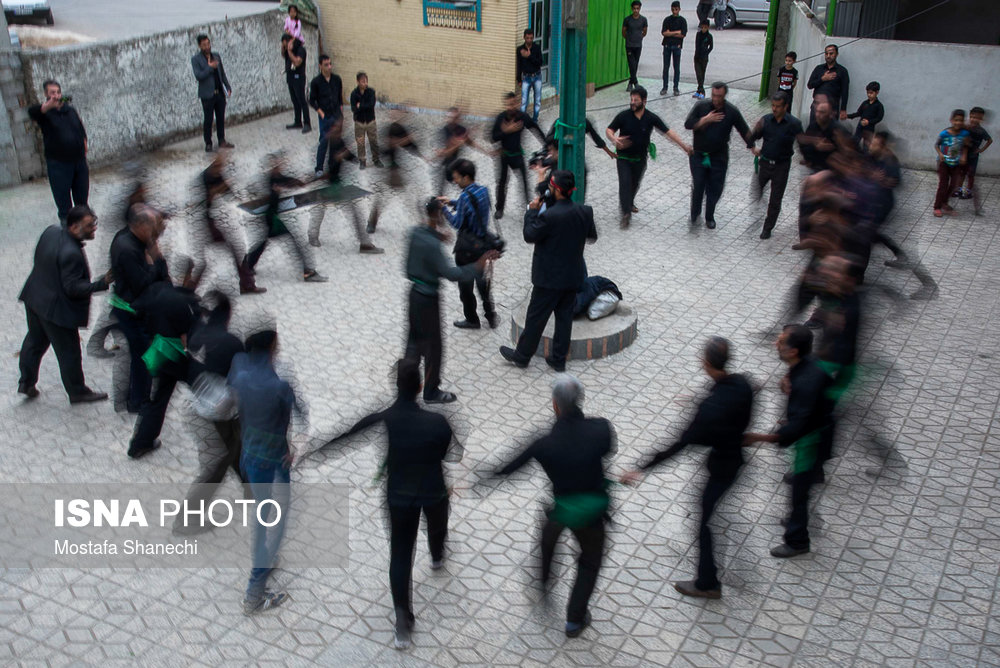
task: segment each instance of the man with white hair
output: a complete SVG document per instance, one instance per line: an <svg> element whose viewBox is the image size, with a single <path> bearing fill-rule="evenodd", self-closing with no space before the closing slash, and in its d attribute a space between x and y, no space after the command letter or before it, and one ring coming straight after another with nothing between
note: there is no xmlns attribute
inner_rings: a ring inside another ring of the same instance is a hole
<svg viewBox="0 0 1000 668"><path fill-rule="evenodd" d="M577 379L569 375L560 375L553 388L552 405L557 420L548 434L536 440L514 460L498 471L497 475L509 475L532 459L537 459L553 484L554 505L548 512L541 539L541 580L544 588L548 582L556 543L564 530L570 529L580 545L576 578L568 604L565 632L570 639L579 636L592 619L587 609L602 562L605 540L605 521L609 504L603 459L616 451L615 431L607 419L585 417L581 408L585 389Z"/></svg>

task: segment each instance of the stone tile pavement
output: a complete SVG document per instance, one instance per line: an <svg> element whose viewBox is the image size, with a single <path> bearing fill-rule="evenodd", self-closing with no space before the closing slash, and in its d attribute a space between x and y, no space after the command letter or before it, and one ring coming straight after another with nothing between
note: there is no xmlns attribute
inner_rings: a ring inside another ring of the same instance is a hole
<svg viewBox="0 0 1000 668"><path fill-rule="evenodd" d="M636 489L616 488L609 551L592 604L594 624L579 640L566 640L561 627L572 561L565 547L558 555L560 581L551 602L540 601L532 588L539 510L549 494L541 470L532 469L503 482L471 487L476 471L492 467L550 424L550 372L538 360L524 372L504 364L497 352L509 329L446 332L445 386L461 399L445 409L466 449L464 461L449 468L455 486L446 569L433 574L421 543L414 572L415 648L403 654L392 650L387 541L381 514L382 490L372 484L384 435L373 430L348 440L343 448L304 456L292 480L351 483L351 563L346 569L279 572L292 601L270 613L244 619L238 607L246 574L232 569L0 570L0 662L24 665L292 664L367 665L983 666L1000 664L997 582L1000 547L997 435L1000 243L996 233L1000 193L996 178L981 178L986 215L975 218L964 201L953 218L935 219L930 211L935 175L906 171L893 233L921 257L942 288L935 302L896 301L919 286L910 274L884 268L885 250L874 251L863 349L864 379L844 419L828 483L815 495L812 554L785 562L769 557L787 502L784 452L755 448L739 482L719 507L716 542L726 596L717 602L683 600L670 582L692 576L703 453L694 448L658 470ZM784 407L777 384L784 371L771 345L804 257L789 248L796 237L794 201L803 170L795 166L784 211L771 241L757 239L764 210L747 199L753 159L736 143L715 231L687 224L689 176L682 153L660 138L660 158L649 167L631 230L617 229L615 173L610 159L590 148L589 203L594 204L601 239L586 251L590 272L613 278L639 313L639 336L633 347L606 359L568 364L587 387L586 412L613 420L620 444L610 471L616 475L677 434L707 383L696 357L705 337L720 333L735 343L735 367L761 384L755 428L771 429ZM332 281L302 285L282 244L265 254L257 273L268 294L238 300L233 324L239 332L268 312L280 322L281 356L310 408L310 436L295 439L303 449L344 431L359 416L391 400L390 364L401 354L406 283L400 271L406 231L416 220L413 204L429 191L425 165L407 158L406 171L415 185L388 211L374 238L386 255L360 256L344 212L328 211L316 264ZM10 390L0 402L0 481L185 482L195 476L200 445L212 430L192 414L188 390L179 390L166 420L161 451L136 463L124 456L132 421L106 404L68 407L51 354L43 363L40 399L27 404L14 394L17 350L24 333L23 311L16 301L38 234L55 217L46 182L0 191L0 296L8 307L0 328L0 367ZM194 179L207 160L195 138L149 156L155 199L176 210L164 242L175 269L186 248ZM231 128L228 136L237 146L231 178L244 199L253 195L264 154L282 147L302 176L310 173L314 138L284 131L284 115ZM495 299L504 318L528 294L530 248L520 240L515 187L502 226L511 247L494 272ZM88 248L93 272L103 271L126 178L107 170L92 176L92 202L104 225ZM214 250L207 286L236 293L236 271ZM651 102L671 126L681 127L691 99ZM109 361L84 358L88 380L97 389L111 386ZM734 90L731 97L751 120L762 112L751 94ZM375 191L378 171L350 168L347 178ZM426 146L441 116L411 118ZM627 103L618 88L590 99L591 108ZM445 320L460 317L457 289L444 289ZM302 235L311 213L302 208L288 217ZM234 227L249 219L232 201L226 219ZM474 154L486 183L493 184L491 160ZM591 114L599 128L615 114L606 109Z"/></svg>

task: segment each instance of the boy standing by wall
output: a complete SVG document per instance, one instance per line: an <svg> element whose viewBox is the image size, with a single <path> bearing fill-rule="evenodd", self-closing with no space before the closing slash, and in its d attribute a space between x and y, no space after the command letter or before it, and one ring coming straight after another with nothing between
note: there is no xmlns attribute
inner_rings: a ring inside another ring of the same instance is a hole
<svg viewBox="0 0 1000 668"><path fill-rule="evenodd" d="M791 111L794 91L797 84L798 76L798 71L794 66L797 59L797 52L791 51L786 54L784 67L780 68L778 72L778 90L786 94L788 101L788 110Z"/></svg>
<svg viewBox="0 0 1000 668"><path fill-rule="evenodd" d="M982 125L986 110L978 106L970 109L966 129L970 135L968 149L968 159L964 179L966 186L954 194L962 199L973 199L976 216L981 214L981 205L974 181L980 153L984 152L993 142L992 137Z"/></svg>
<svg viewBox="0 0 1000 668"><path fill-rule="evenodd" d="M954 209L948 205L948 200L961 183L968 157L968 146L970 135L969 131L965 129L965 114L963 109L957 109L952 112L950 126L939 133L935 146L938 158L937 168L939 183L933 207L935 217L942 217L943 211L953 215Z"/></svg>
<svg viewBox="0 0 1000 668"><path fill-rule="evenodd" d="M867 98L859 107L856 113L847 115L849 119L860 118L855 130L854 139L862 150L867 151L876 129L876 125L884 119L884 108L878 97L880 90L880 84L876 81L872 81L866 86Z"/></svg>

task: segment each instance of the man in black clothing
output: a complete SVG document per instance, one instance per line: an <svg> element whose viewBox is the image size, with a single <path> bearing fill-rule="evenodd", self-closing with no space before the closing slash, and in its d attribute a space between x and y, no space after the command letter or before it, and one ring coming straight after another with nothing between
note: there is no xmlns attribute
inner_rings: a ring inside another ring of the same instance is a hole
<svg viewBox="0 0 1000 668"><path fill-rule="evenodd" d="M705 346L702 357L702 367L714 383L709 395L702 401L693 420L678 440L669 449L659 452L638 470L626 473L621 480L627 484L636 482L647 471L675 455L689 444L707 445L711 448L707 463L709 477L702 492L699 538L699 555L697 580L674 582L675 589L684 595L716 599L721 597L721 587L714 558L712 534L708 524L717 504L735 481L744 462L742 451L742 436L750 421L752 413L753 391L743 375L727 373L726 368L730 352L729 341L719 337L712 337Z"/></svg>
<svg viewBox="0 0 1000 668"><path fill-rule="evenodd" d="M386 492L390 530L390 557L389 576L394 610L396 615L394 644L398 650L410 647L410 637L415 621L412 605L412 571L421 513L426 518L432 571L443 567L449 508L448 492L442 467L452 440L452 429L443 415L421 409L415 400L420 390L420 378L417 363L403 359L397 365L397 400L386 410L366 416L351 428L345 437L383 421L387 427L388 447L384 463L387 474Z"/></svg>
<svg viewBox="0 0 1000 668"><path fill-rule="evenodd" d="M664 19L661 29L663 52L663 64L661 97L669 92L669 71L671 59L674 67L673 90L673 95L679 95L679 70L683 41L687 33L687 26L686 19L680 15L680 4L679 0L674 0L671 5L671 14Z"/></svg>
<svg viewBox="0 0 1000 668"><path fill-rule="evenodd" d="M375 91L368 86L368 78L365 72L358 72L356 76L357 86L350 95L350 106L353 114L355 139L357 143L357 153L360 169L366 169L366 153L365 138L366 135L371 146L374 167L383 167L379 150L375 112L376 100Z"/></svg>
<svg viewBox="0 0 1000 668"><path fill-rule="evenodd" d="M481 275L487 262L500 256L496 251L490 251L481 256L475 263L458 267L446 258L441 246L445 238L442 212L444 206L437 198L430 198L425 206L427 216L425 224L414 227L410 234L405 266L407 278L412 282L409 295L408 328L405 358L419 365L421 356L425 359L424 380L424 401L428 403L449 403L456 400L456 394L440 390L443 349L441 331L439 285L441 278L457 282L474 280Z"/></svg>
<svg viewBox="0 0 1000 668"><path fill-rule="evenodd" d="M541 68L543 63L541 46L534 42L534 31L529 28L523 32L524 42L517 48L516 57L516 83L521 89L522 93L520 110L526 113L530 93L534 95L532 119L537 123L541 105L541 91L542 87Z"/></svg>
<svg viewBox="0 0 1000 668"><path fill-rule="evenodd" d="M711 99L695 103L685 122L685 128L693 131L693 150L689 159L693 182L691 204L691 224L695 223L701 212L703 198L705 202L705 212L706 228L715 229L715 207L724 189L729 157L728 149L731 132L734 126L751 150L753 145L749 128L738 109L725 99L729 87L723 81L712 84Z"/></svg>
<svg viewBox="0 0 1000 668"><path fill-rule="evenodd" d="M822 94L830 104L835 118L839 116L839 120L846 120L849 88L849 75L848 70L837 62L839 51L837 45L827 45L824 51L825 62L815 67L811 74L806 86L813 91L814 101L811 111L811 121L816 112L816 104Z"/></svg>
<svg viewBox="0 0 1000 668"><path fill-rule="evenodd" d="M294 123L286 125L286 129L295 129L302 128L302 133L305 134L311 131L310 114L305 92L306 78L306 61L307 53L302 41L285 33L282 37L282 53L285 63L285 69L286 81L294 109Z"/></svg>
<svg viewBox="0 0 1000 668"><path fill-rule="evenodd" d="M127 227L119 231L113 239L110 248L111 269L115 277L114 289L111 301L112 313L128 343L130 357L128 390L126 404L127 411L136 414L149 399L152 382L142 358L151 341L137 309L132 305L152 283L159 281L170 281L166 262L160 252L157 241L164 228L162 214L145 205L137 205Z"/></svg>
<svg viewBox="0 0 1000 668"><path fill-rule="evenodd" d="M785 93L779 92L771 96L772 113L764 116L757 123L749 139L754 144L760 139L764 140L761 148L753 147L753 154L759 158L759 170L754 183L754 191L759 201L766 186L770 181L770 193L767 212L760 238L765 240L770 237L781 209L781 203L788 179L795 141L803 132L801 121L788 113L788 99Z"/></svg>
<svg viewBox="0 0 1000 668"><path fill-rule="evenodd" d="M32 400L40 394L36 387L41 359L51 344L56 354L64 387L72 404L108 399L108 394L95 392L85 385L78 328L88 325L91 294L109 289L112 278L111 270L95 281L91 281L90 271L83 249L85 241L94 239L98 219L87 206L77 206L69 209L65 226L52 225L43 232L35 249L33 268L17 299L24 303L28 330L22 344L19 356L20 377L17 391Z"/></svg>
<svg viewBox="0 0 1000 668"><path fill-rule="evenodd" d="M606 536L604 524L609 505L603 460L616 451L615 432L610 422L602 418L586 418L582 412L583 388L578 379L564 375L553 387L552 404L556 421L550 433L536 440L516 458L498 471L497 475L510 475L532 459L538 461L551 481L555 505L548 511L541 538L541 583L547 588L555 548L561 534L568 527L580 545L576 577L567 607L566 636L572 638L578 637L591 620L587 605L595 587L602 562Z"/></svg>
<svg viewBox="0 0 1000 668"><path fill-rule="evenodd" d="M626 90L630 91L638 85L637 70L642 49L643 38L647 35L648 23L647 18L640 14L642 4L640 0L633 0L631 4L631 14L624 19L622 29L622 36L625 42L625 49L629 72L629 82Z"/></svg>
<svg viewBox="0 0 1000 668"><path fill-rule="evenodd" d="M309 103L317 112L319 128L319 138L317 148L315 166L315 174L317 178L322 177L329 141L328 135L333 124L337 119L342 118L343 90L341 78L332 72L332 65L329 55L322 54L319 61L320 72L310 83Z"/></svg>
<svg viewBox="0 0 1000 668"><path fill-rule="evenodd" d="M697 84L697 91L691 96L697 99L705 99L704 82L710 54L714 48L714 39L712 35L709 31L709 23L707 19L700 21L699 28L694 37L695 45L694 62Z"/></svg>
<svg viewBox="0 0 1000 668"><path fill-rule="evenodd" d="M404 110L400 108L392 108L390 112L390 124L387 130L385 147L383 153L387 161L389 171L387 181L393 195L401 195L406 185L403 178L403 172L398 157L402 149L414 156L426 161L412 133L403 123L404 117ZM374 234L387 193L383 192L375 192L367 223L367 234Z"/></svg>
<svg viewBox="0 0 1000 668"><path fill-rule="evenodd" d="M441 148L437 149L436 155L441 161L441 165L436 182L435 192L440 195L444 193L445 182L452 182L453 165L463 157L462 150L467 145L486 153L485 149L478 145L461 121L462 114L458 107L451 107L448 111L446 125L440 130Z"/></svg>
<svg viewBox="0 0 1000 668"><path fill-rule="evenodd" d="M713 13L714 0L698 0L698 4L696 10L696 14L699 21L707 20Z"/></svg>
<svg viewBox="0 0 1000 668"><path fill-rule="evenodd" d="M499 177L497 188L495 218L499 221L503 216L506 199L509 171L516 171L520 174L526 204L532 199L529 195L525 162L521 139L523 131L530 130L544 146L545 138L536 122L529 116L518 109L517 93L510 92L505 95L505 110L496 117L491 132L491 141L500 143L500 153L498 169Z"/></svg>
<svg viewBox="0 0 1000 668"><path fill-rule="evenodd" d="M552 173L550 186L556 201L540 214L541 198L535 197L525 214L523 235L526 242L535 245L532 263L532 292L526 315L524 327L515 349L505 346L500 348L501 356L521 368L525 368L536 351L549 318L554 312L555 324L551 354L545 362L558 372L564 371L571 338L573 311L577 292L587 276L584 254L584 246L597 240L597 232L591 207L572 202L570 198L575 188L575 181L572 171L560 170Z"/></svg>
<svg viewBox="0 0 1000 668"><path fill-rule="evenodd" d="M747 445L757 442L775 443L784 448L793 446L793 465L791 483L791 513L787 521L783 543L771 549L771 555L778 558L786 558L808 553L810 549L808 529L808 511L810 490L815 480L814 468L819 447L825 431L831 427L832 402L826 393L832 381L811 356L813 335L809 328L802 325L787 325L779 336L776 346L780 359L789 366L787 421L774 434L746 433L743 443Z"/></svg>
<svg viewBox="0 0 1000 668"><path fill-rule="evenodd" d="M659 116L646 108L647 92L643 86L635 86L630 95L630 108L619 113L606 128L606 136L617 147L617 166L622 229L627 228L630 224L632 213L639 212L633 203L646 168L652 130L656 129L667 137L690 155L692 150Z"/></svg>
<svg viewBox="0 0 1000 668"><path fill-rule="evenodd" d="M194 74L199 85L199 95L203 108L203 133L206 152L212 152L212 123L214 114L219 148L234 148L234 145L225 140L225 117L226 101L233 93L219 55L211 51L211 41L207 35L201 33L197 38L199 52L192 57L191 61Z"/></svg>
<svg viewBox="0 0 1000 668"><path fill-rule="evenodd" d="M828 159L838 148L838 143L844 140L847 136L846 130L833 117L833 107L823 98L814 103L812 111L814 116L799 139L801 153L806 164L815 173L828 169Z"/></svg>
<svg viewBox="0 0 1000 668"><path fill-rule="evenodd" d="M46 99L42 104L29 106L28 116L38 124L42 132L48 177L60 222L65 224L69 210L74 206L87 206L89 193L89 170L86 157L88 147L86 130L75 108L69 105L71 98L63 96L60 84L52 79L43 82L43 91Z"/></svg>

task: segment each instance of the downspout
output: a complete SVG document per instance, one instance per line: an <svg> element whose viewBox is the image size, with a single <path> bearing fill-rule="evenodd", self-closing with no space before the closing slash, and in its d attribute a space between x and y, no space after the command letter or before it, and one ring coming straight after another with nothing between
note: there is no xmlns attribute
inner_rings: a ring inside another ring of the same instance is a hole
<svg viewBox="0 0 1000 668"><path fill-rule="evenodd" d="M836 8L837 0L829 0L826 17L827 21L826 32L826 36L832 36L834 31L835 10Z"/></svg>
<svg viewBox="0 0 1000 668"><path fill-rule="evenodd" d="M769 91L769 86L772 73L772 69L773 54L777 22L779 10L780 0L770 0L770 4L764 54L759 95L758 101L762 101L767 98Z"/></svg>

